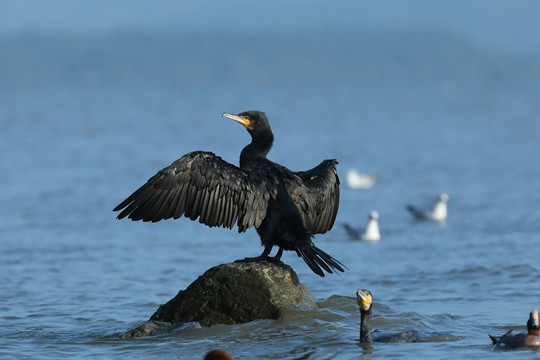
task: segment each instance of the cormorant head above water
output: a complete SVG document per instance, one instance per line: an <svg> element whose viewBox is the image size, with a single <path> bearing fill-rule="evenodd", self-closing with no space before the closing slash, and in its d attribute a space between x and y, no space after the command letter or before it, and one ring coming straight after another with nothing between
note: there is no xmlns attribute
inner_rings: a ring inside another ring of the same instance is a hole
<svg viewBox="0 0 540 360"><path fill-rule="evenodd" d="M356 295L357 304L358 304L360 312L360 342L369 343L373 341L377 342L394 343L403 343L416 342L422 339L419 332L415 330L404 331L396 333L384 334L378 336L373 339L372 335L371 322L373 299L371 292L367 290L358 289Z"/></svg>
<svg viewBox="0 0 540 360"><path fill-rule="evenodd" d="M371 311L371 310L373 303L373 297L370 291L366 290L358 289L357 292L356 296L360 311L365 313Z"/></svg>
<svg viewBox="0 0 540 360"><path fill-rule="evenodd" d="M247 111L236 115L226 113L222 115L242 124L251 135L252 141L241 151L239 167L225 161L211 152L199 151L190 152L160 171L116 207L113 211L121 211L117 219L127 218L154 222L171 218L177 219L182 215L211 227L216 226L232 228L237 224L239 233L255 226L264 249L259 257L243 259L245 261L264 260L279 261L284 250L295 251L317 275L324 276L324 272L344 271L345 266L313 244L313 235L325 233L333 227L339 204L339 180L336 168L337 160L325 160L311 170L294 172L265 158L272 147L274 138L266 114L258 111ZM274 246L279 247L275 257L268 256Z"/></svg>

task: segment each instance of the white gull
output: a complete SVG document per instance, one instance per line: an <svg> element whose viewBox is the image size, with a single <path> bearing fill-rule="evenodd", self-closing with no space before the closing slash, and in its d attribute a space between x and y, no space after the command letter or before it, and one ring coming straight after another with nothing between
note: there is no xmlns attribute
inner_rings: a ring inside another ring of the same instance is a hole
<svg viewBox="0 0 540 360"><path fill-rule="evenodd" d="M447 204L449 200L449 196L445 193L441 193L438 198L438 200L434 206L433 211L424 211L419 209L412 205L407 205L406 207L409 212L413 215L415 219L420 220L430 220L440 222L444 222L447 218Z"/></svg>
<svg viewBox="0 0 540 360"><path fill-rule="evenodd" d="M349 169L346 174L346 181L349 188L354 189L368 189L374 186L374 185L377 180L377 176L373 174L368 174L360 173L355 169Z"/></svg>
<svg viewBox="0 0 540 360"><path fill-rule="evenodd" d="M345 229L351 238L367 241L379 241L381 237L379 229L378 221L379 215L377 211L371 211L368 218L368 222L366 226L365 230L362 234L359 230L353 228L348 224L344 224Z"/></svg>

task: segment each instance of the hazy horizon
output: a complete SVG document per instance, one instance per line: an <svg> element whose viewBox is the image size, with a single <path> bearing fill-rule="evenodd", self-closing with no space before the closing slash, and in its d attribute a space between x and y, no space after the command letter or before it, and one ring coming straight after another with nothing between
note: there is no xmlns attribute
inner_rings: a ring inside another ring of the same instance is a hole
<svg viewBox="0 0 540 360"><path fill-rule="evenodd" d="M445 89L469 88L484 89L537 87L540 82L539 55L523 56L481 45L465 37L435 28L411 28L398 30L333 30L315 29L292 32L284 31L261 30L254 34L230 30L219 32L171 32L119 31L103 34L55 33L22 34L0 37L0 73L3 88L45 87L65 85L84 87L121 86L174 86L188 89L250 83L263 87L360 86L364 88L398 88L441 87Z"/></svg>
<svg viewBox="0 0 540 360"><path fill-rule="evenodd" d="M515 2L504 0L441 0L437 1L423 0L404 1L396 0L382 2L372 1L357 2L348 0L334 2L297 0L291 1L284 0L253 2L246 0L223 2L212 0L192 1L148 0L140 1L118 0L114 2L103 0L57 0L45 2L34 0L0 0L0 34L11 34L25 32L78 32L87 33L116 31L126 29L146 31L164 30L171 31L209 31L238 30L248 32L253 29L276 30L323 29L338 29L434 27L453 32L472 41L507 51L540 53L540 44L537 40L540 34L540 2L532 0Z"/></svg>

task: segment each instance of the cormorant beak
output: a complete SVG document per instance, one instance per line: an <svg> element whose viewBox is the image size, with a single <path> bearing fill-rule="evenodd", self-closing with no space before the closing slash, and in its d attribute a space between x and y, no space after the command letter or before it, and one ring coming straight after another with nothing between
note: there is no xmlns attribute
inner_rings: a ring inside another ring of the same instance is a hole
<svg viewBox="0 0 540 360"><path fill-rule="evenodd" d="M241 124L245 127L247 128L250 124L250 121L248 117L241 117L241 116L228 113L226 113L226 112L222 114L222 118L223 117L229 118Z"/></svg>
<svg viewBox="0 0 540 360"><path fill-rule="evenodd" d="M357 292L357 297L359 297L363 306L366 306L371 300L371 296L369 292L365 290L360 290L360 288Z"/></svg>

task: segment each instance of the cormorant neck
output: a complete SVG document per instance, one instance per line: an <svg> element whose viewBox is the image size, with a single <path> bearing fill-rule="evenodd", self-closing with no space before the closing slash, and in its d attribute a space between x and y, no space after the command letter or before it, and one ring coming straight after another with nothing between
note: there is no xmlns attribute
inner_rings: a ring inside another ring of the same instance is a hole
<svg viewBox="0 0 540 360"><path fill-rule="evenodd" d="M272 147L274 138L271 131L264 131L266 132L256 133L252 134L252 142L245 147L242 151L240 157L240 167L243 167L247 162L265 159L268 153Z"/></svg>
<svg viewBox="0 0 540 360"><path fill-rule="evenodd" d="M371 318L371 309L367 311L360 310L360 315L360 342L366 342L371 343L372 341L371 319Z"/></svg>

